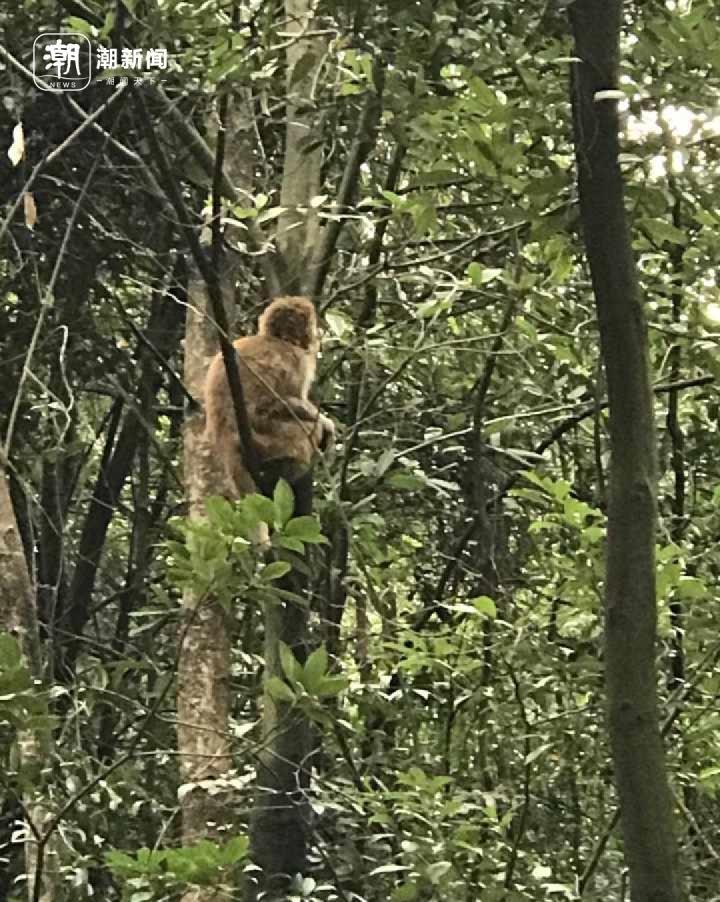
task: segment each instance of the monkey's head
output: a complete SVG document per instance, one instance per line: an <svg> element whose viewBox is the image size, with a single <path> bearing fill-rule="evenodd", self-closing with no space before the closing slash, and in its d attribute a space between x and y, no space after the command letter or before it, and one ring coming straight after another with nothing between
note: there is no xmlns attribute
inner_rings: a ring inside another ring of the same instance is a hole
<svg viewBox="0 0 720 902"><path fill-rule="evenodd" d="M319 335L317 315L313 303L309 298L301 296L287 296L274 299L259 318L258 333L279 339L304 349L316 352L319 346Z"/></svg>

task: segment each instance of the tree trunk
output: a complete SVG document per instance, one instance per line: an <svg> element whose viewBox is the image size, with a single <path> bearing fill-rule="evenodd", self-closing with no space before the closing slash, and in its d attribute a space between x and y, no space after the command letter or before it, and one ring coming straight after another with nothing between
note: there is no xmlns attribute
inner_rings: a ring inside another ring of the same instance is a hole
<svg viewBox="0 0 720 902"><path fill-rule="evenodd" d="M184 618L180 628L177 696L178 740L183 784L196 784L181 796L183 845L191 845L204 838L218 839L228 822L226 793L210 792L211 782L199 785L200 781L212 781L226 776L232 764L228 724L231 704L230 683L230 631L226 613L212 597L199 597L191 590L186 590L183 598ZM184 477L190 517L199 519L205 517L205 498L217 494L221 478L204 435L204 415L198 412L189 416L184 426ZM211 318L205 315L206 301L204 284L194 277L188 287L188 309L185 348L184 383L194 398L200 398L209 361L217 349L216 331ZM183 902L216 902L219 898L216 887L191 890L184 895Z"/></svg>
<svg viewBox="0 0 720 902"><path fill-rule="evenodd" d="M4 467L0 466L0 573L0 631L12 634L20 646L31 675L40 684L42 677L42 663L34 592L10 496L7 473ZM28 902L57 902L58 850L54 835L46 837L43 832L51 815L43 801L44 794L41 784L24 794L23 803L25 815L25 867ZM35 765L39 774L47 762L50 751L50 736L26 730L18 735L18 751L23 768L31 768Z"/></svg>
<svg viewBox="0 0 720 902"><path fill-rule="evenodd" d="M278 241L287 266L288 282L284 289L291 293L300 293L308 290L310 271L308 265L318 241L319 214L308 203L319 194L322 157L321 137L318 133L319 116L315 96L318 69L322 62L325 44L321 38L301 36L314 28L313 10L315 5L307 0L285 0L285 16L284 31L293 36L288 45L286 53L287 87L286 116L286 139L280 205L288 210L279 218Z"/></svg>
<svg viewBox="0 0 720 902"><path fill-rule="evenodd" d="M655 658L656 620L654 545L656 520L656 453L652 395L649 381L647 332L624 207L622 178L619 165L617 100L597 93L617 90L618 50L622 8L620 0L579 0L571 6L571 18L579 63L575 64L572 93L581 216L598 317L603 358L608 385L610 438L612 455L608 523L605 601L605 666L610 738L633 902L676 902L682 898L673 825L673 813L659 728Z"/></svg>
<svg viewBox="0 0 720 902"><path fill-rule="evenodd" d="M261 876L247 892L250 899L261 898L267 902L284 899L293 877L306 869L310 808L307 799L311 760L311 737L307 717L287 703L274 700L266 690L263 701L263 746L257 770L257 796L251 824L251 847L253 860L261 867ZM307 608L287 602L278 602L265 605L265 677L283 677L279 654L279 642L287 644L301 663L306 659ZM306 515L312 511L312 472L295 486L296 502L295 515ZM305 580L299 573L290 573L283 587L302 595L306 589Z"/></svg>
<svg viewBox="0 0 720 902"><path fill-rule="evenodd" d="M251 900L259 895L268 902L285 898L292 878L306 869L310 811L305 792L308 784L311 745L309 726L306 716L288 705L274 701L266 690L263 705L263 750L257 772L257 796L251 824L251 851L253 859L261 868L260 878L247 888ZM286 140L280 205L289 209L279 220L278 241L287 276L284 290L290 292L306 291L313 280L311 263L319 243L318 216L309 203L320 191L321 147L309 148L306 143L317 127L317 111L312 93L325 48L324 42L316 37L308 38L301 36L314 28L313 4L307 0L285 0L285 30L298 37L288 44L286 60L287 67ZM306 656L307 612L305 608L285 602L265 604L265 676L284 678L279 658L279 641L285 642L301 662ZM312 510L312 472L293 487L296 495L295 516L310 514ZM299 594L305 593L304 581L298 573L290 573L285 587ZM305 74L299 76L298 63Z"/></svg>

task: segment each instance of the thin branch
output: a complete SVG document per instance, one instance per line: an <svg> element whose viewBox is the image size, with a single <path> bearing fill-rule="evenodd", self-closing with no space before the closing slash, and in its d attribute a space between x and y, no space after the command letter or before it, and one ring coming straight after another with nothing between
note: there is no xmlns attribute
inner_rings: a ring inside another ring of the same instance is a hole
<svg viewBox="0 0 720 902"><path fill-rule="evenodd" d="M373 272L379 267L385 235L392 217L392 210L388 205L377 211L374 234L368 250L368 271ZM384 191L396 191L406 151L406 144L396 143L383 187ZM378 292L376 283L374 279L366 285L364 303L358 318L358 325L365 328L374 321L377 309Z"/></svg>
<svg viewBox="0 0 720 902"><path fill-rule="evenodd" d="M379 88L377 93L369 89L362 111L356 132L350 148L334 207L335 218L330 221L323 231L313 262L313 273L310 280L309 293L314 297L320 295L329 270L331 258L333 254L344 223L342 214L350 205L357 188L361 168L371 150L381 111L381 94L382 80L379 76Z"/></svg>
<svg viewBox="0 0 720 902"><path fill-rule="evenodd" d="M524 731L523 740L523 783L522 788L523 800L519 823L516 829L504 878L504 886L507 891L511 888L521 843L525 833L530 807L530 789L531 767L528 760L531 751L530 742L532 731L518 679L512 666L506 660L505 665L513 685L513 689Z"/></svg>
<svg viewBox="0 0 720 902"><path fill-rule="evenodd" d="M229 327L223 301L219 275L209 261L193 227L180 190L151 122L146 105L140 93L136 93L134 97L151 151L165 184L168 195L182 228L196 265L205 283L219 339L221 352L226 370L244 462L254 482L259 485L259 462L252 435L239 373L237 356L228 336Z"/></svg>
<svg viewBox="0 0 720 902"><path fill-rule="evenodd" d="M686 682L675 690L673 694L669 697L665 707L670 710L661 727L661 734L663 738L667 736L683 708L683 703L690 695L704 674L710 670L709 665L714 666L720 656L720 644L712 646L698 665L692 680ZM620 810L618 806L605 827L578 882L578 895L582 896L587 888L593 876L608 842L620 819Z"/></svg>
<svg viewBox="0 0 720 902"><path fill-rule="evenodd" d="M44 323L46 315L52 306L54 299L54 290L68 246L69 240L82 204L100 161L100 154L93 162L83 184L77 201L74 206L67 224L50 279L41 299L41 304L39 313L28 348L19 382L11 410L3 446L3 456L8 460L16 421L22 397L23 387L30 371L30 366Z"/></svg>
<svg viewBox="0 0 720 902"><path fill-rule="evenodd" d="M177 387L186 400L190 410L195 411L199 409L198 401L191 394L180 377L173 368L169 361L141 329L132 320L119 298L115 298L115 303L125 324L135 336L139 343L149 351L158 363L161 369ZM86 390L93 390L91 386L86 386ZM111 393L114 398L116 393Z"/></svg>
<svg viewBox="0 0 720 902"><path fill-rule="evenodd" d="M477 514L467 526L454 547L439 580L434 594L435 600L433 606L428 608L423 623L427 622L430 616L440 605L450 578L460 563L459 558L481 523L481 519ZM608 408L608 401L604 400L599 403L585 406L559 424L533 449L533 453L540 455L554 444L564 435L584 420ZM711 375L701 376L672 383L660 383L651 388L656 395L663 393L708 385L715 382L715 377ZM495 505L506 496L515 485L522 474L522 470L512 473L488 502L488 506Z"/></svg>
<svg viewBox="0 0 720 902"><path fill-rule="evenodd" d="M160 87L153 87L152 95L159 103L165 116L169 119L173 129L207 176L215 180L217 175L218 191L234 204L241 201L240 194L223 170L216 174L216 158L196 128L170 100ZM260 261L270 295L281 295L287 280L287 268L282 254L277 246L268 247L269 241L257 224L247 222L248 236L255 252L260 254Z"/></svg>

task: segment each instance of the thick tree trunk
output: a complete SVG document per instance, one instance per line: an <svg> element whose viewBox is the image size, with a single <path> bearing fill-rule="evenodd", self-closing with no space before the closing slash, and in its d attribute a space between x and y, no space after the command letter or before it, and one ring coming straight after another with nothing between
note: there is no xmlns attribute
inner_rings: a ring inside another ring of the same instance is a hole
<svg viewBox="0 0 720 902"><path fill-rule="evenodd" d="M228 725L231 704L230 683L230 633L226 612L210 597L199 597L190 590L186 590L183 598L184 618L180 628L177 699L178 735L182 782L195 785L181 796L183 845L191 845L204 838L219 839L228 822L226 793L209 792L213 781L226 776L231 766L231 747ZM204 415L199 411L188 417L184 429L184 476L190 517L199 519L205 517L205 498L218 493L221 477L204 436ZM193 278L188 288L188 311L185 347L184 383L194 398L200 398L209 361L217 349L216 331L211 319L204 315L206 301L204 284ZM183 896L183 902L215 902L223 897L213 888L191 890Z"/></svg>
<svg viewBox="0 0 720 902"><path fill-rule="evenodd" d="M656 620L654 544L656 520L656 450L646 328L623 201L623 185L618 159L618 123L616 99L597 93L617 90L618 47L621 18L621 0L577 0L570 9L579 63L575 64L572 94L581 215L599 322L602 355L608 384L610 437L612 454L607 543L605 658L610 737L633 902L676 902L682 898L673 825L673 813L659 728L655 658Z"/></svg>
<svg viewBox="0 0 720 902"><path fill-rule="evenodd" d="M261 898L269 902L284 899L292 878L306 869L310 810L306 795L311 767L311 734L306 716L286 703L274 700L266 690L263 702L263 746L257 770L257 796L251 824L251 846L253 859L263 872L247 893L250 899ZM287 602L266 604L265 613L265 679L275 676L284 679L279 656L279 645L281 641L289 646L298 660L304 662L306 658L307 609ZM296 515L310 514L312 507L312 473L296 486ZM283 587L301 595L306 589L304 577L292 572Z"/></svg>
<svg viewBox="0 0 720 902"><path fill-rule="evenodd" d="M230 790L220 793L215 782L226 776L232 765L229 720L232 707L231 682L231 618L215 599L186 590L184 596L185 618L180 630L177 691L178 739L183 782L194 786L181 796L183 845L190 845L207 838L215 840L227 838L230 816ZM192 128L187 136L214 181L213 191L223 186L226 195L234 196L238 185L246 192L252 189L253 156L249 146L250 112L241 98L228 113L220 102L219 125L227 130L233 142L225 159L226 136L218 132L215 155ZM211 313L214 287L209 284L207 271L203 270L203 280L196 272L189 285L185 345L184 383L193 398L201 402L209 363L218 350L218 327ZM205 438L205 418L202 410L189 415L184 426L184 478L190 518L202 519L206 516L205 501L210 496L227 494L227 478L219 461ZM226 262L214 247L211 265L222 290L226 321L232 326L235 319L233 303L237 273L236 261ZM186 892L182 902L218 902L235 897L232 887L216 886ZM219 162L222 172L214 171Z"/></svg>
<svg viewBox="0 0 720 902"><path fill-rule="evenodd" d="M310 201L320 193L320 183L322 156L321 137L318 133L319 115L314 92L317 88L317 73L327 46L319 37L305 37L314 27L313 10L315 5L307 0L285 0L285 31L293 37L286 50L287 82L286 127L286 140L280 204L288 210L279 219L278 242L287 265L288 283L284 288L290 293L308 292L310 269L308 264L318 243L319 218L317 213L310 205Z"/></svg>
<svg viewBox="0 0 720 902"><path fill-rule="evenodd" d="M306 800L311 750L310 731L306 716L286 704L276 701L265 691L263 714L263 750L257 772L257 796L251 824L251 854L261 869L260 877L247 889L250 900L261 895L268 902L285 898L292 877L306 869L310 810ZM288 210L279 220L278 241L288 279L283 289L289 293L307 291L314 280L310 264L319 242L318 216L309 203L320 191L321 149L307 146L317 123L317 112L312 94L325 50L325 43L316 37L304 37L314 26L314 4L308 0L285 0L286 31L296 36L287 48L287 124L281 202ZM279 657L279 641L285 642L302 662L306 654L307 610L286 602L265 605L265 676L283 678ZM312 473L308 473L294 488L296 495L295 516L309 514L312 510ZM293 572L286 587L300 594L305 591L302 578Z"/></svg>
<svg viewBox="0 0 720 902"><path fill-rule="evenodd" d="M0 465L0 591L0 631L10 633L18 642L32 676L40 683L42 676L41 654L34 592L10 496L6 469ZM28 902L55 902L58 898L58 851L54 836L44 837L43 832L50 816L45 803L43 785L37 785L34 791L28 792L22 800L26 817L25 866ZM49 753L50 737L27 730L18 735L18 749L22 764L26 769L36 765L39 772L46 763Z"/></svg>

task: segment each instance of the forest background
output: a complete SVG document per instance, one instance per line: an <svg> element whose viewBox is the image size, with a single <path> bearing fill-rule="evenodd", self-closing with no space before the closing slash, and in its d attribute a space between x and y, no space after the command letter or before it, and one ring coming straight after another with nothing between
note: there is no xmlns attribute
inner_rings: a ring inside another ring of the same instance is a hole
<svg viewBox="0 0 720 902"><path fill-rule="evenodd" d="M0 14L0 304L0 711L1 749L0 899L209 900L221 899L412 900L717 900L720 871L718 707L720 652L714 608L718 519L717 280L720 24L715 0L570 3L438 0L231 2L29 0ZM314 469L314 508L280 484L272 496L233 506L219 499L217 463L203 440L202 380L222 336L250 333L263 306L277 293L308 293L324 316L325 334L315 398L339 426L337 458ZM80 93L41 91L33 82L33 43L41 32L79 32L96 48L167 50L166 65L99 69ZM261 519L274 526L272 557L244 541Z"/></svg>

